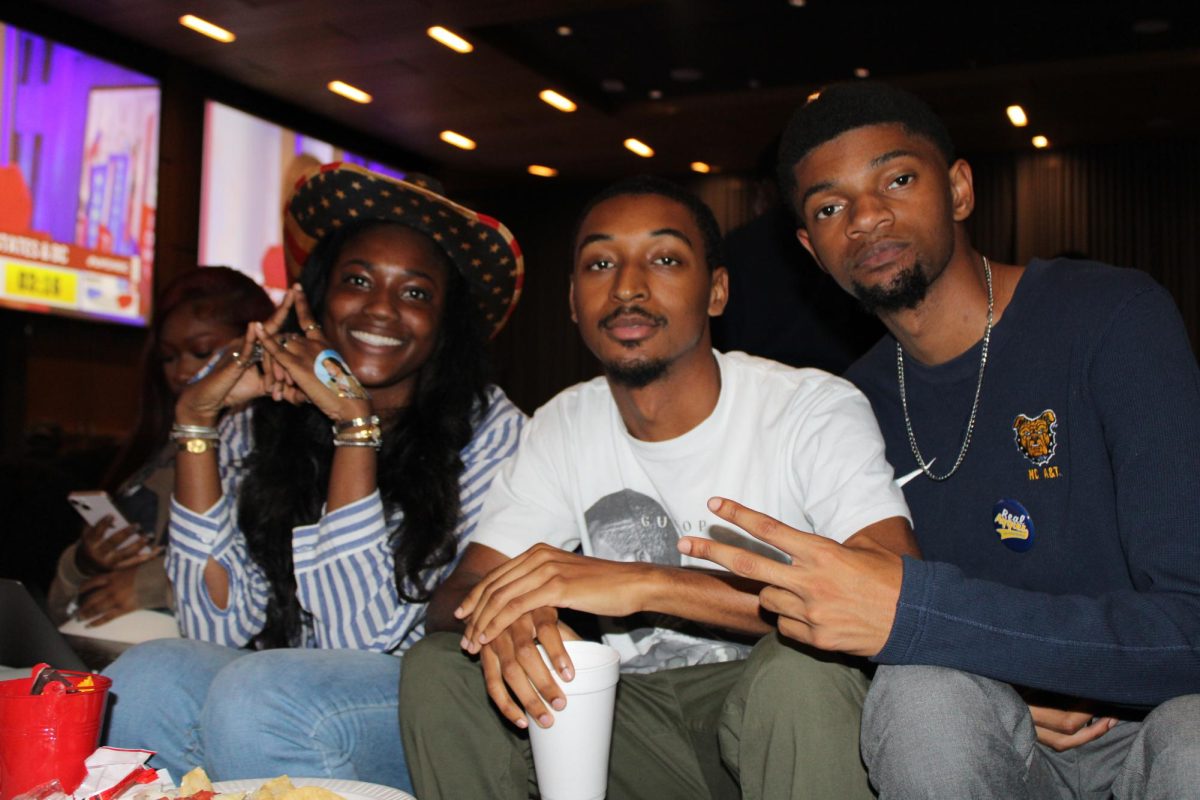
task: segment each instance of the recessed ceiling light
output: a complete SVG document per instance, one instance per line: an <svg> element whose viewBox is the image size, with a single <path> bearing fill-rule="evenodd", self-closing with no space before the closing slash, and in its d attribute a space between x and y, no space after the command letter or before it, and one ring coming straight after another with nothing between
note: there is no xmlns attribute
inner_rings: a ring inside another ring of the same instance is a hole
<svg viewBox="0 0 1200 800"><path fill-rule="evenodd" d="M366 104L371 102L373 98L370 94L358 88L339 80L334 80L327 83L327 88L332 92L355 102L362 104Z"/></svg>
<svg viewBox="0 0 1200 800"><path fill-rule="evenodd" d="M653 100L660 100L663 96L663 92L657 89L653 89L648 92L648 97Z"/></svg>
<svg viewBox="0 0 1200 800"><path fill-rule="evenodd" d="M465 54L473 51L474 47L470 42L446 28L442 26L433 26L427 29L427 35L447 47L459 53Z"/></svg>
<svg viewBox="0 0 1200 800"><path fill-rule="evenodd" d="M806 6L806 0L788 0L790 6L800 8Z"/></svg>
<svg viewBox="0 0 1200 800"><path fill-rule="evenodd" d="M559 36L565 37L569 37L573 34L573 30L570 26L566 25L561 25L557 27L556 32Z"/></svg>
<svg viewBox="0 0 1200 800"><path fill-rule="evenodd" d="M870 76L870 69L863 67L859 67L854 70L854 74L856 78L864 79Z"/></svg>
<svg viewBox="0 0 1200 800"><path fill-rule="evenodd" d="M236 40L235 34L230 31L191 14L187 14L179 18L180 24L196 32L213 39L225 43L230 43Z"/></svg>
<svg viewBox="0 0 1200 800"><path fill-rule="evenodd" d="M527 171L533 175L543 177L554 177L558 174L558 170L554 168L542 165L533 164L528 166Z"/></svg>
<svg viewBox="0 0 1200 800"><path fill-rule="evenodd" d="M1050 141L1043 135L1036 135L1030 140L1035 148L1042 149L1049 147Z"/></svg>
<svg viewBox="0 0 1200 800"><path fill-rule="evenodd" d="M474 150L477 146L475 141L454 131L448 130L444 130L438 135L442 141L465 150Z"/></svg>
<svg viewBox="0 0 1200 800"><path fill-rule="evenodd" d="M654 156L654 150L646 144L635 138L627 138L624 142L624 146L629 150L637 155L646 158Z"/></svg>
<svg viewBox="0 0 1200 800"><path fill-rule="evenodd" d="M568 98L551 89L545 89L539 93L539 97L542 101L555 108L561 111L569 113L575 111L578 106Z"/></svg>
<svg viewBox="0 0 1200 800"><path fill-rule="evenodd" d="M1015 104L1006 107L1006 113L1011 123L1016 127L1025 127L1028 123L1027 116L1022 106Z"/></svg>
<svg viewBox="0 0 1200 800"><path fill-rule="evenodd" d="M700 161L694 161L689 165L692 171L702 174L707 174L712 171L712 167L707 163Z"/></svg>
<svg viewBox="0 0 1200 800"><path fill-rule="evenodd" d="M806 102L810 103L816 100L820 97L820 90L814 91L807 96Z"/></svg>

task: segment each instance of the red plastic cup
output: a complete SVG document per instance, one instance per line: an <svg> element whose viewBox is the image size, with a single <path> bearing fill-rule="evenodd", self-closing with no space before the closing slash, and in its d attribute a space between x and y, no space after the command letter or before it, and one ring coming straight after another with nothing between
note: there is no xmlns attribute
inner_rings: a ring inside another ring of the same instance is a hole
<svg viewBox="0 0 1200 800"><path fill-rule="evenodd" d="M95 750L98 743L111 679L82 672L59 671L76 685L89 676L95 685L75 693L29 695L32 677L0 682L0 800L6 800L57 778L66 793L74 792L86 775L85 761Z"/></svg>

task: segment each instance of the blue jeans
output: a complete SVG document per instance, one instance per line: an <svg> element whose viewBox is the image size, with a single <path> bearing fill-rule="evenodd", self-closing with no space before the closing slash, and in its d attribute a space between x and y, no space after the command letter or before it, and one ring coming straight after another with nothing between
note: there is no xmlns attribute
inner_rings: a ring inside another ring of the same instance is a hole
<svg viewBox="0 0 1200 800"><path fill-rule="evenodd" d="M282 775L360 780L412 791L398 728L398 690L401 658L385 654L352 650L291 649L244 651L193 640L173 639L148 642L127 650L103 672L114 681L106 745L157 751L150 765L169 769L175 781L194 766L203 766L213 780L267 778Z"/></svg>
<svg viewBox="0 0 1200 800"><path fill-rule="evenodd" d="M1200 695L1179 696L1159 706L1141 721L1122 721L1097 739L1059 753L1039 743L1025 700L1008 684L956 670L929 666L886 666L878 669L863 709L862 753L881 800L929 798L1079 799L1162 800L1196 796L1200 773Z"/></svg>

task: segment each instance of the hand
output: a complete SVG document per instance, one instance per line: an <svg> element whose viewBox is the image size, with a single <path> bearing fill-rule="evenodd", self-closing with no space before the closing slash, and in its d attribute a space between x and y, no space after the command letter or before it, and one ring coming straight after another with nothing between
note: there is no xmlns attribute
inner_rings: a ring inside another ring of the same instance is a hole
<svg viewBox="0 0 1200 800"><path fill-rule="evenodd" d="M80 620L86 621L87 627L95 627L138 608L135 589L136 567L128 567L93 577L79 586L80 607L76 615Z"/></svg>
<svg viewBox="0 0 1200 800"><path fill-rule="evenodd" d="M293 291L289 290L266 323L251 323L239 345L225 348L215 366L201 378L185 387L176 402L176 421L183 424L202 425L213 425L225 408L238 406L269 393L272 384L266 377L273 374L272 365L265 360L260 369L252 369L251 357L259 328L263 328L275 335L286 319L294 301Z"/></svg>
<svg viewBox="0 0 1200 800"><path fill-rule="evenodd" d="M138 555L148 540L137 525L128 526L112 533L106 537L113 525L113 518L109 514L93 525L85 526L82 533L79 548L85 572L108 572L141 563L156 554L157 549L148 554Z"/></svg>
<svg viewBox="0 0 1200 800"><path fill-rule="evenodd" d="M463 648L473 654L524 615L541 607L570 608L604 616L626 616L642 610L636 588L646 575L648 564L617 562L574 554L546 544L538 544L495 569L474 587L454 613L457 619L469 619L463 639Z"/></svg>
<svg viewBox="0 0 1200 800"><path fill-rule="evenodd" d="M286 400L290 402L311 402L332 420L339 421L368 416L372 413L371 401L365 397L343 396L320 380L314 372L314 363L321 352L331 348L320 327L313 318L302 289L298 284L288 291L304 336L289 334L278 336L272 333L269 324L260 324L256 331L256 340L260 342L264 350L264 366L265 390L277 400Z"/></svg>
<svg viewBox="0 0 1200 800"><path fill-rule="evenodd" d="M1065 709L1028 703L1039 742L1058 752L1068 750L1099 738L1109 731L1118 721L1112 717L1095 717L1084 700L1071 709Z"/></svg>
<svg viewBox="0 0 1200 800"><path fill-rule="evenodd" d="M481 649L480 658L488 693L502 715L519 728L527 728L526 711L543 729L553 726L553 716L545 704L559 712L566 707L567 699L547 668L536 646L539 642L565 682L574 679L573 668L562 641L579 638L569 627L558 621L557 610L553 608L540 608L522 616ZM513 702L514 694L520 705Z"/></svg>
<svg viewBox="0 0 1200 800"><path fill-rule="evenodd" d="M886 643L893 623L903 575L901 557L863 536L852 547L790 527L766 515L727 499L712 498L707 505L716 515L791 556L791 566L735 546L693 537L681 537L678 548L682 553L718 563L738 575L770 584L759 593L761 607L778 615L778 628L783 635L820 649L874 657Z"/></svg>

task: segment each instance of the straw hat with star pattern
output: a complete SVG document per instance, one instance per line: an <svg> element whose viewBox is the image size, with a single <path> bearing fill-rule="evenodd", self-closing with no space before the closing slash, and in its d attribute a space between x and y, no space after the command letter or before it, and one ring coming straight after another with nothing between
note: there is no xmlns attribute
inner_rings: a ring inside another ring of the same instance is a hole
<svg viewBox="0 0 1200 800"><path fill-rule="evenodd" d="M511 315L520 296L524 276L523 255L512 233L498 220L465 208L427 188L379 174L353 164L337 162L310 169L298 180L287 203L284 224L284 249L289 275L296 275L321 237L351 222L374 219L404 224L429 236L443 249L467 281L489 335L496 335Z"/></svg>

